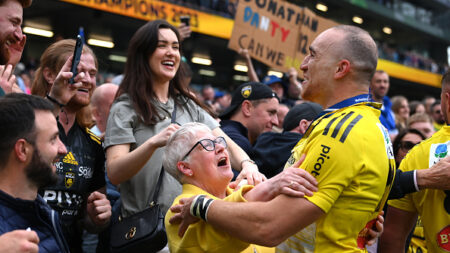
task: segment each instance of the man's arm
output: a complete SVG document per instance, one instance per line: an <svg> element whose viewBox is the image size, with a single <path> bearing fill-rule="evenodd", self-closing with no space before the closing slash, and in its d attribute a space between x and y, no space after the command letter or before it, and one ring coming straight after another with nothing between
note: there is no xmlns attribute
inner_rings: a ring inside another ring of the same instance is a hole
<svg viewBox="0 0 450 253"><path fill-rule="evenodd" d="M389 195L389 199L396 199L404 197L407 194L416 192L419 190L428 189L426 188L435 189L450 190L450 157L446 157L428 169L419 170L403 172L397 168L393 186Z"/></svg>
<svg viewBox="0 0 450 253"><path fill-rule="evenodd" d="M428 169L420 170L416 170L417 180L417 184L420 190L427 189L427 188L432 189L450 190L450 156L446 157Z"/></svg>
<svg viewBox="0 0 450 253"><path fill-rule="evenodd" d="M260 245L272 247L279 244L289 237L315 221L325 213L318 207L304 198L296 198L280 195L269 202L248 202L244 203L228 202L217 200L213 201L209 207L207 214L207 222L214 226L218 230L224 231L243 241ZM193 198L180 200L181 205L172 207L171 210L178 213L181 208L181 214L177 214L170 219L170 223L178 223L181 221L180 230L183 234L191 221L187 220L181 220L183 214L189 213L190 205Z"/></svg>
<svg viewBox="0 0 450 253"><path fill-rule="evenodd" d="M381 236L379 246L379 251L385 253L393 252L391 253L405 252L405 245L406 239L409 233L410 233L417 218L417 214L410 212L404 211L395 207L389 206L388 208L384 230L384 232Z"/></svg>

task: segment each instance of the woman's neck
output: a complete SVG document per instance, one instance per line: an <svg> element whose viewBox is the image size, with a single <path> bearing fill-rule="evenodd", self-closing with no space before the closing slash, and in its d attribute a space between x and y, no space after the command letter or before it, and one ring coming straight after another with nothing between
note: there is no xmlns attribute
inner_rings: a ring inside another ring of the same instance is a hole
<svg viewBox="0 0 450 253"><path fill-rule="evenodd" d="M154 92L156 97L159 101L163 103L167 103L169 96L169 82L162 83L154 82L153 88L153 92Z"/></svg>

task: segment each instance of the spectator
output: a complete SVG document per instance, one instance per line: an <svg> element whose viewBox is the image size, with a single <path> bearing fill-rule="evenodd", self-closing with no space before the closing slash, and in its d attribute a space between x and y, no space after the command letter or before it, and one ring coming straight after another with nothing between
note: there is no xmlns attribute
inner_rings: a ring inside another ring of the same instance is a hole
<svg viewBox="0 0 450 253"><path fill-rule="evenodd" d="M295 105L295 100L290 99L286 96L287 94L289 83L284 82L278 77L274 75L269 75L264 78L263 81L264 84L269 86L272 90L272 91L276 93L280 100L280 103L287 105L289 107L291 107Z"/></svg>
<svg viewBox="0 0 450 253"><path fill-rule="evenodd" d="M395 116L396 128L400 131L406 129L407 123L407 121L409 117L409 108L408 101L406 97L399 95L401 96L396 96L392 98L392 111L394 112Z"/></svg>
<svg viewBox="0 0 450 253"><path fill-rule="evenodd" d="M277 132L279 133L283 131L283 125L284 119L289 110L289 108L287 105L283 104L279 104L279 106L277 112L278 124L273 126L272 131Z"/></svg>
<svg viewBox="0 0 450 253"><path fill-rule="evenodd" d="M69 84L68 80L73 74L69 72L76 40L60 40L46 49L42 55L32 88L32 93L47 98L59 107L58 119L59 136L68 149L68 154L56 163L59 179L58 183L40 189L39 192L46 202L61 215L64 236L68 241L71 252L82 252L82 229L98 233L108 225L111 214L111 206L106 197L105 176L104 171L105 155L99 138L89 131L91 115L86 113L90 111L89 105L92 93L96 85L97 63L96 57L90 48L84 44L78 68L78 74L75 78L75 84ZM63 80L57 82L58 76Z"/></svg>
<svg viewBox="0 0 450 253"><path fill-rule="evenodd" d="M251 158L253 155L252 146L256 141L257 137L264 132L272 131L272 127L278 124L277 112L279 103L277 95L267 86L263 84L254 82L249 82L241 85L233 91L231 105L220 115L221 121L221 127L223 131L247 153Z"/></svg>
<svg viewBox="0 0 450 253"><path fill-rule="evenodd" d="M283 125L283 133L268 132L262 133L258 138L253 148L254 154L254 159L260 170L268 179L276 175L282 171L286 162L291 154L291 151L305 133L309 126L322 110L321 106L315 103L310 102L306 102L292 107L285 118Z"/></svg>
<svg viewBox="0 0 450 253"><path fill-rule="evenodd" d="M215 137L211 131L206 125L198 123L189 123L182 126L168 141L163 158L164 168L183 185L183 192L172 202L176 205L181 198L193 196L197 194L205 194L211 198L233 202L258 201L268 201L280 194L285 194L294 197L299 197L305 195L310 195L316 190L314 178L303 170L287 170L277 177L262 183L255 187L247 185L234 192L228 186L233 175L229 161L226 140L222 137ZM166 216L166 226L169 242L169 248L172 253L185 252L274 252L274 249L265 248L260 246L250 245L220 230L213 227L205 222L201 222L189 228L183 239L178 236L178 226L169 224L169 220L174 214L169 211Z"/></svg>
<svg viewBox="0 0 450 253"><path fill-rule="evenodd" d="M91 106L92 114L95 120L96 124L91 130L94 134L103 139L106 129L106 125L110 109L116 95L118 89L117 85L110 83L105 83L96 88L93 93L91 99Z"/></svg>
<svg viewBox="0 0 450 253"><path fill-rule="evenodd" d="M432 121L429 115L425 113L417 113L408 118L408 128L411 129L415 129L419 131L427 138L431 137L435 132L432 122Z"/></svg>
<svg viewBox="0 0 450 253"><path fill-rule="evenodd" d="M417 113L426 113L426 110L424 104L422 102L414 100L409 102L410 112L410 116Z"/></svg>
<svg viewBox="0 0 450 253"><path fill-rule="evenodd" d="M438 100L434 103L433 103L431 107L430 107L432 119L433 119L433 124L435 131L439 131L445 124L445 120L441 107L441 102L442 101Z"/></svg>
<svg viewBox="0 0 450 253"><path fill-rule="evenodd" d="M26 35L23 34L21 28L23 16L23 8L30 7L32 0L2 0L0 3L0 96L5 93L16 92L22 92L16 82L16 76L12 74L14 67L20 60L26 41Z"/></svg>
<svg viewBox="0 0 450 253"><path fill-rule="evenodd" d="M405 252L405 240L415 222L418 214L420 215L424 229L426 245L428 252L443 252L447 251L449 243L447 230L450 223L448 195L448 191L443 191L441 187L440 189L425 189L418 193L410 194L403 198L389 201L388 214L386 218L386 229L381 238L380 244L382 252ZM450 160L448 157L448 143L450 135L450 126L444 125L440 130L427 140L422 142L410 151L400 165L400 170L405 171L409 171L414 170L428 172L434 167L441 164L449 164ZM442 81L441 102L444 118L448 124L450 109L449 91L450 93L450 71L443 75ZM443 175L434 175L438 178L449 181L447 177ZM435 165L432 168L428 169L431 165Z"/></svg>
<svg viewBox="0 0 450 253"><path fill-rule="evenodd" d="M374 101L382 104L380 119L381 124L388 130L391 136L395 136L398 132L396 126L395 117L393 112L391 108L392 106L391 100L386 96L389 90L390 84L389 76L385 71L381 70L377 70L374 74L371 80L370 89L372 97Z"/></svg>
<svg viewBox="0 0 450 253"><path fill-rule="evenodd" d="M216 199L204 210L207 214L204 220L210 224L242 240L267 246L277 245L299 230L297 237L278 246L279 250L302 249L307 247L308 251L323 252L359 251L364 248L368 229L376 223L375 219L389 193L391 181L389 175L393 176L395 166L387 131L378 123L379 111L368 100L369 83L377 64L377 53L376 44L367 32L354 26L336 26L321 33L310 45L310 51L301 66L304 76L302 97L306 100L318 102L325 108L324 114L311 125L310 130L297 145L287 163L286 167L297 166L302 154L308 154L301 166L318 179L318 191L312 197L298 198L290 198L280 195L268 202L248 203L230 203ZM170 209L174 211L183 210L182 216L174 216L173 222L185 217L180 226L183 232L192 217L187 216L191 205L201 204L197 199L194 203L191 198L182 200L183 205ZM310 224L314 227L302 230ZM309 240L298 240L298 236Z"/></svg>
<svg viewBox="0 0 450 253"><path fill-rule="evenodd" d="M202 88L201 92L203 99L204 103L212 108L213 103L214 105L215 92L212 86L210 85L206 85Z"/></svg>
<svg viewBox="0 0 450 253"><path fill-rule="evenodd" d="M105 146L107 154L107 174L112 183L119 186L122 201L121 210L122 215L126 217L143 210L148 206L147 199L154 194L158 177L162 168L162 156L167 140L180 125L191 122L200 122L208 125L216 136L224 135L217 123L205 110L194 96L183 86L177 73L180 64L181 50L177 29L162 19L145 23L133 36L130 41L123 80L119 88L116 100L112 106L107 125L105 137ZM233 142L225 135L232 157L231 162L236 168L241 169L242 177L246 177L251 183L263 181L263 179L256 166L248 161L248 156ZM158 200L164 214L176 196L181 193L181 186L170 174L164 173ZM178 124L171 124L172 118Z"/></svg>
<svg viewBox="0 0 450 253"><path fill-rule="evenodd" d="M393 145L393 147L394 155L397 167L401 164L400 163L409 151L410 150L416 145L426 138L421 132L415 129L408 129L407 127L407 129L399 133L394 140Z"/></svg>
<svg viewBox="0 0 450 253"><path fill-rule="evenodd" d="M58 178L55 173L56 168L54 162L68 151L58 136L58 129L55 118L52 112L53 108L52 104L39 97L22 94L9 94L0 99L0 146L0 252L52 252L56 253L69 251L62 235L58 215L49 207L38 193L39 188L55 183Z"/></svg>
<svg viewBox="0 0 450 253"><path fill-rule="evenodd" d="M436 99L435 98L430 96L426 96L423 100L424 101L422 101L425 106L426 112L427 113L431 116L432 114L431 107L436 101Z"/></svg>

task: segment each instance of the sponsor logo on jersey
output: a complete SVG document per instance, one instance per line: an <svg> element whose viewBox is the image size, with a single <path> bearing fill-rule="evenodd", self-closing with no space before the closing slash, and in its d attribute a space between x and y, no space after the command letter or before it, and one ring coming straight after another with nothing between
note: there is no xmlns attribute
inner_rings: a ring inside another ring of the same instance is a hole
<svg viewBox="0 0 450 253"><path fill-rule="evenodd" d="M70 188L73 184L75 180L75 173L71 172L66 172L65 175L65 186L66 188Z"/></svg>
<svg viewBox="0 0 450 253"><path fill-rule="evenodd" d="M64 158L63 157L63 162L66 163L72 164L74 165L78 165L78 163L72 153L73 152L69 152L69 154L68 152Z"/></svg>
<svg viewBox="0 0 450 253"><path fill-rule="evenodd" d="M448 155L448 146L450 145L450 141L443 143L441 143L431 144L430 148L429 161L429 167L430 167L437 163Z"/></svg>
<svg viewBox="0 0 450 253"><path fill-rule="evenodd" d="M390 139L389 134L387 130L381 123L377 123L377 125L381 131L383 135L384 141L385 146L388 159L395 159L394 156L392 144Z"/></svg>
<svg viewBox="0 0 450 253"><path fill-rule="evenodd" d="M448 252L450 252L450 225L449 225L445 227L437 234L437 242L438 246Z"/></svg>
<svg viewBox="0 0 450 253"><path fill-rule="evenodd" d="M320 171L325 162L331 157L328 155L331 149L330 147L323 145L321 145L322 149L321 152L316 160L316 162L314 165L313 169L314 169L311 173L312 175L317 177L318 176L320 175Z"/></svg>
<svg viewBox="0 0 450 253"><path fill-rule="evenodd" d="M93 169L89 167L85 166L80 166L78 169L78 176L83 177L87 179L89 179L93 177Z"/></svg>
<svg viewBox="0 0 450 253"><path fill-rule="evenodd" d="M83 202L83 197L80 195L76 193L71 193L66 191L56 190L45 190L44 195L43 193L43 198L47 203L52 204L57 204L58 207L69 208L67 207L72 207L81 206Z"/></svg>

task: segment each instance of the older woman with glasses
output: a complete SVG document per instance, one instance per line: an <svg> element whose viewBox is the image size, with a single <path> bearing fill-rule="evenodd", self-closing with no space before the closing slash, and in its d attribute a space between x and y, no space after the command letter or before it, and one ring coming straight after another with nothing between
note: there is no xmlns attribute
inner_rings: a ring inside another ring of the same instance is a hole
<svg viewBox="0 0 450 253"><path fill-rule="evenodd" d="M289 168L282 173L254 187L249 185L244 186L235 191L228 187L233 176L230 164L226 140L222 137L215 137L211 130L205 125L200 123L186 123L169 138L163 157L164 169L182 184L183 193L175 199L174 204L178 204L180 199L200 194L204 194L213 199L222 199L233 202L256 201L267 201L280 194L285 194L296 197L300 197L306 195L311 196L316 189L317 181L304 170ZM165 221L169 244L169 248L172 253L185 252L274 252L274 249L250 244L239 240L226 233L214 228L202 220L189 227L182 238L178 235L179 226L170 224L169 219L175 214L168 210ZM202 212L202 208L198 209Z"/></svg>

